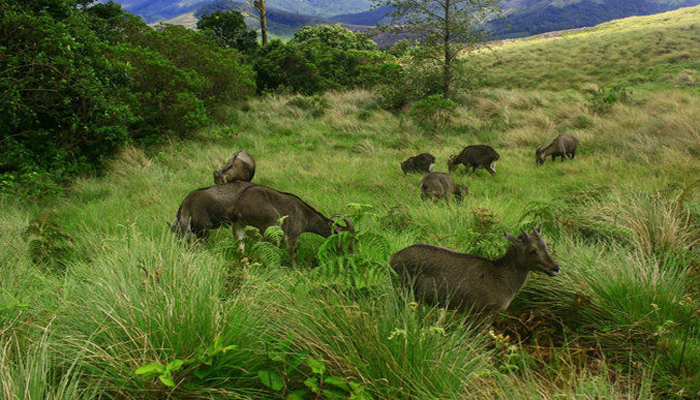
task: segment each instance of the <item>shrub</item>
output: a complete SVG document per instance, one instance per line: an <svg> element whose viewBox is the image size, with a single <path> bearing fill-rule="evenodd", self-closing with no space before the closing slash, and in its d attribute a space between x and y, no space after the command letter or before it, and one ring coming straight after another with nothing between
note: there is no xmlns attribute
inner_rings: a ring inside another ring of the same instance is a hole
<svg viewBox="0 0 700 400"><path fill-rule="evenodd" d="M621 102L626 103L631 100L631 92L627 91L626 85L621 84L611 84L593 92L589 97L588 102L588 106L590 110L598 114L603 114L609 112L614 104Z"/></svg>
<svg viewBox="0 0 700 400"><path fill-rule="evenodd" d="M441 95L432 95L415 103L410 112L411 117L422 129L436 134L440 129L444 129L453 119L455 110L458 104L451 99L445 98Z"/></svg>

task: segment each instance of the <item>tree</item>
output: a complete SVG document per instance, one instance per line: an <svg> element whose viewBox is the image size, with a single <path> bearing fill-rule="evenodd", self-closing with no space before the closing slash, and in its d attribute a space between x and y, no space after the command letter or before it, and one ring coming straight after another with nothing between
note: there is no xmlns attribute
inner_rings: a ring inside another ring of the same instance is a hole
<svg viewBox="0 0 700 400"><path fill-rule="evenodd" d="M241 5L238 1L228 0L227 1L233 8L240 9L244 13L249 15L260 22L261 32L261 38L262 46L266 46L268 42L267 29L266 6L265 0L244 0L248 5L254 9L254 12L250 12L246 7L241 7Z"/></svg>
<svg viewBox="0 0 700 400"><path fill-rule="evenodd" d="M381 29L391 33L407 34L419 40L423 51L421 53L425 60L435 62L442 70L442 93L444 97L449 97L452 88L455 62L460 51L473 47L484 40L487 32L482 28L484 22L491 18L500 11L499 0L374 0L375 6L389 6L393 10L389 14L391 18L391 24Z"/></svg>
<svg viewBox="0 0 700 400"><path fill-rule="evenodd" d="M228 11L218 11L202 16L197 23L197 29L204 31L207 30L212 31L219 40L223 48L234 48L247 53L257 48L256 32L248 30L243 15L238 11L230 10Z"/></svg>

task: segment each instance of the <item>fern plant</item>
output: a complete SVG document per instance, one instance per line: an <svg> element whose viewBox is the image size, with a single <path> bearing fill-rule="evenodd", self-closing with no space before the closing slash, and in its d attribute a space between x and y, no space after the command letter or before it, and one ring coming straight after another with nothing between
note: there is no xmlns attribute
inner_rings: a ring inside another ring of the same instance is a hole
<svg viewBox="0 0 700 400"><path fill-rule="evenodd" d="M73 247L74 239L69 235L63 232L56 221L54 213L45 213L31 220L27 227L24 229L21 235L24 240L28 242L28 253L32 262L38 265L51 265L64 268L68 256Z"/></svg>
<svg viewBox="0 0 700 400"><path fill-rule="evenodd" d="M284 216L278 219L278 224L269 227L261 234L258 229L250 226L246 227L247 232L251 234L245 235L255 241L250 247L249 254L251 258L260 262L264 265L270 267L277 267L281 266L283 258L286 253L283 244L283 240L285 235L281 225L288 216Z"/></svg>

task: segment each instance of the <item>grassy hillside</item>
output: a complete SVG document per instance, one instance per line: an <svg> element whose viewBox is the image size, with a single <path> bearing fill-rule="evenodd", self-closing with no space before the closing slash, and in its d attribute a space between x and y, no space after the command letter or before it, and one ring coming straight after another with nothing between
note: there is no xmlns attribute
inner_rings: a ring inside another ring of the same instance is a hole
<svg viewBox="0 0 700 400"><path fill-rule="evenodd" d="M295 393L302 398L328 397L397 399L472 398L694 398L700 390L700 202L697 172L700 168L700 96L691 71L681 85L674 79L699 61L686 18L699 13L694 9L662 16L613 22L595 32L560 38L510 42L480 56L481 90L462 95L453 126L434 136L420 131L405 114L393 115L376 108L377 95L364 91L326 94L327 107L289 97L272 97L252 101L243 109L223 108L220 115L227 122L200 131L195 141L176 143L151 154L131 147L115 160L104 177L79 181L63 198L29 201L0 197L0 388L3 398L277 398ZM268 244L242 256L228 228L215 231L206 244L183 245L167 230L184 195L212 183L211 173L238 149L247 149L258 161L254 182L297 194L326 215L342 211L352 217L358 230L355 254L334 254L320 237L305 233L299 241L299 266L291 266L285 253ZM395 287L387 262L390 254L416 242L429 243L494 258L508 247L502 230L514 233L532 223L544 224L543 233L563 273L556 277L533 275L509 308L489 326L475 324L466 317L413 302L411 295ZM436 170L445 171L447 157L474 143L490 144L501 154L496 174L455 172L455 180L470 187L464 203L422 203L417 188L421 175L402 175L398 163L425 150L437 156ZM535 166L534 149L561 133L574 134L582 144L575 160ZM630 98L598 105L586 89L627 82ZM645 41L647 58L631 56L641 37L655 37L660 40ZM588 58L603 70L576 68Z"/></svg>
<svg viewBox="0 0 700 400"><path fill-rule="evenodd" d="M482 51L483 57L475 57L475 70L489 72L480 76L482 86L488 87L542 89L549 90L586 89L612 83L623 83L642 87L685 87L697 93L696 83L699 78L700 62L700 7L691 7L679 10L646 17L635 17L607 22L583 33L566 34L555 38L528 38L502 42L494 45L494 51Z"/></svg>

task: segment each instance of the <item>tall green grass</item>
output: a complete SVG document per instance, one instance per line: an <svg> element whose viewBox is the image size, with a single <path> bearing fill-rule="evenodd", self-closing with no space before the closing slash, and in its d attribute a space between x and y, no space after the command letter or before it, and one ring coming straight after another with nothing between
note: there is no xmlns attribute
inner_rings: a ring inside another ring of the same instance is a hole
<svg viewBox="0 0 700 400"><path fill-rule="evenodd" d="M2 398L280 398L302 390L307 398L326 396L332 382L351 382L372 398L630 398L693 397L700 389L700 309L698 237L700 206L694 182L699 168L700 97L689 86L661 88L630 80L631 102L614 102L606 112L593 110L588 90L546 91L538 88L559 88L564 76L530 76L527 58L516 86L503 84L508 63L487 68L484 76L502 87L487 87L461 95L452 126L429 136L402 114L393 115L377 107L378 96L366 90L327 94L317 105L283 96L255 99L242 108L220 109L227 122L202 130L194 140L149 151L129 148L113 161L104 177L79 180L63 197L35 203L0 197L0 370ZM212 171L239 149L250 151L258 165L254 182L296 194L326 215L342 212L353 216L358 231L355 254L334 251L333 240L305 233L299 240L299 265L292 267L287 256L266 259L262 253L239 254L230 229L218 229L205 244L188 245L175 240L168 228L182 199L192 190L213 184ZM557 278L533 275L510 306L491 326L419 303L398 287L387 263L390 254L414 243L428 243L494 258L509 246L502 233L541 223L552 254L563 270ZM426 150L437 156L436 171L447 171L446 158L473 143L492 145L500 154L496 174L454 172L456 182L470 186L463 203L422 203L417 186L422 176L401 174L400 161ZM576 135L581 144L575 160L535 165L534 151L562 132ZM652 17L634 22L618 21L593 33L633 41L625 32L678 28L658 26ZM535 47L561 46L570 52L587 40L583 34L551 41L517 42L506 46L531 56ZM169 387L154 373L136 374L140 366L178 364ZM50 231L34 231L33 237L21 234L36 221L46 221ZM680 10L678 26L691 31L681 20L696 10ZM327 385L319 391L304 383L310 379ZM50 250L34 258L38 242ZM260 379L275 374L282 386ZM63 234L71 236L69 242L55 243Z"/></svg>

